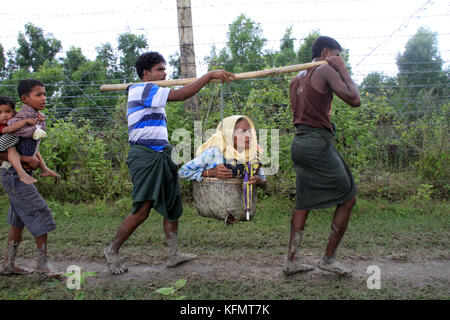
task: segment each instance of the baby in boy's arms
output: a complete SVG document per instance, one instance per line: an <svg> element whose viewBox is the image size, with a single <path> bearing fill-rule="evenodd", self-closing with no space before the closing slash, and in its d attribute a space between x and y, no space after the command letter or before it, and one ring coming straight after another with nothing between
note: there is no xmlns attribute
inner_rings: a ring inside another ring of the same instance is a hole
<svg viewBox="0 0 450 320"><path fill-rule="evenodd" d="M31 157L27 156L20 156L15 147L19 143L20 138L14 135L15 132L27 125L36 125L38 121L43 121L44 117L40 114L37 118L26 118L16 122L8 127L8 121L12 119L16 114L14 101L10 98L5 96L0 96L0 164L2 168L8 168L9 164L13 166L22 182L26 184L31 184L36 182L36 179L30 176L23 168L21 162L23 163L26 168L39 168L39 160L34 156Z"/></svg>

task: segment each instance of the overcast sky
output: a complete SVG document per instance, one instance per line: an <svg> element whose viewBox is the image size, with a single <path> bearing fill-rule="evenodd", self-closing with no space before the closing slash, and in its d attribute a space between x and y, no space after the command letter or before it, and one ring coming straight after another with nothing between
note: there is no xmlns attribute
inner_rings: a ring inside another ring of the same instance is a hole
<svg viewBox="0 0 450 320"><path fill-rule="evenodd" d="M261 25L264 37L268 40L266 48L279 49L280 40L288 27L292 25L297 49L301 39L305 37L313 30L319 30L321 34L331 36L338 40L342 46L350 50L350 60L355 78L359 83L369 72L378 71L394 76L397 71L395 60L397 54L403 51L407 41L422 25L439 34L439 48L446 65L450 63L450 0L306 0L302 1L286 0L229 0L225 1L213 0L191 0L194 31L194 38L198 77L207 71L203 58L209 54L213 43L219 49L224 48L229 25L242 13ZM159 51L167 58L179 50L177 22L176 0L158 1L154 0L135 2L131 1L101 0L54 1L46 0L36 0L7 1L0 10L0 42L7 50L17 45L17 36L27 22L31 22L62 41L63 50L67 50L72 46L81 47L84 54L92 60L96 57L96 46L108 42L117 47L117 35L126 32L145 35L148 41L150 50Z"/></svg>

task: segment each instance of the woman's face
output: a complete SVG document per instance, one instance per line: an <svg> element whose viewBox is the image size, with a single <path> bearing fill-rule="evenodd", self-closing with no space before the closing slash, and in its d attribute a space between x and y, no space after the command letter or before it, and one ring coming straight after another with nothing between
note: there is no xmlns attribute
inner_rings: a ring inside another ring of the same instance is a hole
<svg viewBox="0 0 450 320"><path fill-rule="evenodd" d="M234 132L233 136L234 142L234 147L240 152L245 149L246 149L250 148L251 128L247 120L244 119L236 123Z"/></svg>

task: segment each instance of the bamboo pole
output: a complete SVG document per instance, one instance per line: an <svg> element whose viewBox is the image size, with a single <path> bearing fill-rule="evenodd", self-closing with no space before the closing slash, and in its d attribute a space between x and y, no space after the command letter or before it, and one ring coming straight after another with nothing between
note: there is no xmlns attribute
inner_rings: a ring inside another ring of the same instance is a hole
<svg viewBox="0 0 450 320"><path fill-rule="evenodd" d="M235 80L240 80L260 78L283 74L288 73L296 72L314 67L323 64L327 64L327 61L317 61L319 62L314 62L281 67L277 68L241 73L235 74L236 78ZM186 78L184 79L177 79L169 80L153 81L147 83L152 83L162 87L183 86L193 82L198 78ZM115 91L126 90L127 87L134 83L127 83L125 84L114 84L104 85L100 86L100 91L104 92L109 91ZM214 79L209 82L216 82L221 81L217 79Z"/></svg>

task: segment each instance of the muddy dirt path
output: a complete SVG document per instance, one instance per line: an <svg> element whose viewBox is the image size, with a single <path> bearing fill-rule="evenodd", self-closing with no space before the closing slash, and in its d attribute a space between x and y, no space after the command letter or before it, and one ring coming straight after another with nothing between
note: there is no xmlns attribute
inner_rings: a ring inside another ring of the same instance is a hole
<svg viewBox="0 0 450 320"><path fill-rule="evenodd" d="M134 284L149 285L156 280L163 280L171 283L181 278L197 278L216 281L223 279L232 279L242 281L246 279L261 279L279 282L291 281L297 279L309 279L336 276L316 267L317 259L304 258L305 263L313 265L316 269L305 274L298 274L288 277L284 276L282 270L284 263L283 259L271 260L263 258L250 260L240 259L227 259L211 256L202 257L174 268L166 268L164 264L147 264L130 261L124 261L124 265L130 270L121 276L111 275L105 261L78 261L74 260L64 261L52 261L52 265L60 271L65 271L69 265L77 265L84 271L97 272L96 276L89 278L89 285L128 284ZM377 265L381 272L381 285L391 283L410 285L421 287L428 285L447 285L450 289L450 260L446 259L425 260L410 262L402 262L385 259L377 260L342 260L342 262L354 269L350 279L354 281L366 281L371 274L367 274L367 268L372 265ZM17 263L22 266L32 267L34 263L32 259L17 259Z"/></svg>

